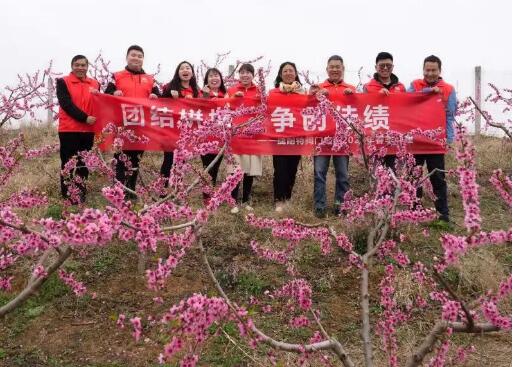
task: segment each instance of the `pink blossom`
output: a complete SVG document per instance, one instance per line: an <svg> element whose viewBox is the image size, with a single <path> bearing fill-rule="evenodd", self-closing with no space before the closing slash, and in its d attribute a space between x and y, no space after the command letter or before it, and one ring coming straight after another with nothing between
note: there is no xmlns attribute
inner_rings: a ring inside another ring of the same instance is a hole
<svg viewBox="0 0 513 367"><path fill-rule="evenodd" d="M67 285L71 288L76 295L80 297L84 295L86 291L86 287L80 282L75 280L73 274L74 273L68 273L61 269L58 272L59 278Z"/></svg>
<svg viewBox="0 0 513 367"><path fill-rule="evenodd" d="M123 328L124 328L125 325L124 325L126 317L124 314L120 314L118 317L116 324L118 327Z"/></svg>
<svg viewBox="0 0 513 367"><path fill-rule="evenodd" d="M138 342L140 339L142 332L142 327L141 320L139 317L135 317L130 319L130 323L132 324L133 330L132 336L134 337L136 342Z"/></svg>

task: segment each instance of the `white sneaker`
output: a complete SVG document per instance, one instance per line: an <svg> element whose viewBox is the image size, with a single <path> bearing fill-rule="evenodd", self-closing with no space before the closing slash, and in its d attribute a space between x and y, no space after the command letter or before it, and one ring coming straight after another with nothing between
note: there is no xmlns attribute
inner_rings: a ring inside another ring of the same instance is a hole
<svg viewBox="0 0 513 367"><path fill-rule="evenodd" d="M249 205L245 205L244 209L247 211L254 211L254 209Z"/></svg>
<svg viewBox="0 0 513 367"><path fill-rule="evenodd" d="M236 214L239 213L239 209L238 206L234 206L230 211L232 214Z"/></svg>
<svg viewBox="0 0 513 367"><path fill-rule="evenodd" d="M284 203L282 202L277 202L275 208L275 212L280 213L282 213L284 209L283 207Z"/></svg>

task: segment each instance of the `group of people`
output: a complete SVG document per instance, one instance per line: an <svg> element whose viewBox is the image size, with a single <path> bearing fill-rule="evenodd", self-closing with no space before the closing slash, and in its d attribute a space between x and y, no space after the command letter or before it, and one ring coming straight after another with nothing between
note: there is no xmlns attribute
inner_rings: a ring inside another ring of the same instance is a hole
<svg viewBox="0 0 513 367"><path fill-rule="evenodd" d="M126 56L127 65L124 70L115 73L103 93L122 97L155 98L222 98L242 97L259 98L259 89L254 83L255 69L251 64L242 64L238 70L238 83L230 88L226 89L221 71L215 68L207 69L201 89L198 84L193 65L186 60L179 63L171 80L160 91L153 77L143 70L144 52L140 46L134 45L128 48ZM70 74L57 80L57 95L60 107L59 116L59 130L61 168L80 151L92 149L94 137L93 126L97 118L92 115L91 94L99 92L99 83L87 76L88 60L83 54L72 57ZM376 72L371 80L363 86L361 93L379 93L385 95L393 93L419 92L440 94L445 105L447 142L452 143L454 136L453 124L457 101L454 88L441 78L441 60L433 55L426 57L423 64L423 78L414 80L407 89L393 72L393 56L387 52L377 54L375 66ZM270 94L320 94L329 95L358 93L356 87L344 82L344 61L339 55L329 57L326 68L327 78L325 82L305 88L300 80L296 66L292 61L281 63ZM273 181L275 210L280 213L291 198L301 155L273 155L274 176ZM418 165L427 165L436 200L435 205L440 220L449 222L449 212L447 200L447 185L445 179L445 154L419 154L414 156ZM251 210L251 194L254 177L262 175L262 157L254 155L237 155L235 160L243 168L242 196L239 201L239 185L232 191L232 197L247 210ZM123 154L117 153L116 179L126 187L128 195L134 195L140 160L144 151L136 150L124 150ZM327 214L326 179L331 156L319 155L314 157L314 212L317 217L324 218ZM340 207L349 188L349 155L333 156L336 180L333 214L340 215ZM210 166L209 173L213 185L216 184L221 158L212 164L217 154L206 154L200 158L205 168ZM165 179L169 178L173 162L173 151L165 152L160 172ZM69 197L68 184L61 175L61 191L64 198ZM76 174L85 179L88 173L80 159ZM393 169L395 156L385 156L384 163ZM127 175L125 159L129 159L132 168L131 174ZM82 185L80 190L81 201L85 199L86 188ZM231 211L236 214L240 209L236 205ZM209 200L208 194L204 194L204 202Z"/></svg>

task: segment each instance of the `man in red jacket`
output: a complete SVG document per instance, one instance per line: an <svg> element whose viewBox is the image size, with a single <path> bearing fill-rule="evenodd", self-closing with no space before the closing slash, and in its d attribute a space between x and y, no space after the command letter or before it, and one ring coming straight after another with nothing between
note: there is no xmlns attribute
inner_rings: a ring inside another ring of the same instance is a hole
<svg viewBox="0 0 513 367"><path fill-rule="evenodd" d="M327 96L330 95L343 94L347 95L355 93L356 87L344 82L344 65L342 57L338 55L333 55L328 60L326 71L328 75L328 79L324 82L318 85L313 85L310 90L310 94L317 93L321 93ZM326 177L330 162L331 156L317 155L314 158L314 205L315 215L319 218L324 218L326 215ZM334 212L337 216L340 212L340 206L343 201L345 193L349 190L349 178L348 171L349 155L333 155L333 161L336 179L335 185Z"/></svg>
<svg viewBox="0 0 513 367"><path fill-rule="evenodd" d="M72 70L69 75L56 80L56 92L59 104L59 112L58 117L59 121L58 130L60 145L61 168L62 170L68 161L82 151L90 150L93 146L94 138L93 125L97 119L92 114L92 109L90 97L92 91L97 92L99 89L99 83L95 80L87 77L88 65L88 61L86 57L82 55L77 55L72 58L71 65ZM78 156L76 174L84 180L88 178L88 170L81 158ZM70 196L68 184L61 173L60 179L61 193L64 198L68 198ZM80 202L84 202L86 193L85 185L83 183L76 186L80 189L79 198Z"/></svg>
<svg viewBox="0 0 513 367"><path fill-rule="evenodd" d="M406 92L405 86L401 83L396 75L392 72L394 67L393 62L393 56L387 52L379 52L376 58L375 68L376 72L371 80L363 86L363 93L379 93L384 95L388 95L396 93L402 93ZM388 167L395 170L395 161L396 155L390 154L383 157L383 163Z"/></svg>
<svg viewBox="0 0 513 367"><path fill-rule="evenodd" d="M375 68L376 72L371 80L363 86L364 93L379 93L387 95L394 93L406 92L405 86L401 83L396 75L392 72L394 67L393 62L393 56L387 52L381 52L377 54Z"/></svg>
<svg viewBox="0 0 513 367"><path fill-rule="evenodd" d="M128 48L126 57L127 65L124 70L114 73L111 81L105 89L105 93L125 97L156 99L161 94L155 83L153 76L146 74L142 67L144 59L144 51L139 45L133 45ZM126 173L126 168L124 162L120 160L120 153L115 154L114 157L117 161L116 168L116 179L133 191L135 191L136 182L138 174L139 163L144 151L142 150L123 150L123 152L131 162L132 169L132 173L127 180ZM129 192L128 196L134 198L133 194Z"/></svg>
<svg viewBox="0 0 513 367"><path fill-rule="evenodd" d="M442 61L436 55L430 55L424 59L423 68L423 79L418 79L413 81L408 89L408 92L419 92L427 94L436 94L440 96L445 105L446 119L446 133L447 141L450 145L454 139L454 124L457 105L456 93L454 87L442 79L441 74ZM439 220L446 222L450 222L447 195L447 184L445 178L445 154L415 154L416 164L422 166L426 163L434 193L436 197L435 207L439 215ZM417 196L422 197L422 188L417 190Z"/></svg>

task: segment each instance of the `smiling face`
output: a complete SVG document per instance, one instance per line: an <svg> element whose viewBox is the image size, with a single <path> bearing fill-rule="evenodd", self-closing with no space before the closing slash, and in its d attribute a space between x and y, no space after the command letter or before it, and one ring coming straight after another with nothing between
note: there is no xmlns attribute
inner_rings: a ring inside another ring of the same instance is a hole
<svg viewBox="0 0 513 367"><path fill-rule="evenodd" d="M82 59L78 59L73 62L72 65L72 72L76 77L80 79L84 79L86 77L88 69L88 63L87 59L83 58Z"/></svg>
<svg viewBox="0 0 513 367"><path fill-rule="evenodd" d="M289 64L288 64L283 67L283 68L280 75L284 84L290 84L294 82L296 78L296 72L293 66Z"/></svg>
<svg viewBox="0 0 513 367"><path fill-rule="evenodd" d="M333 83L337 83L341 81L343 79L344 73L344 67L343 63L339 60L330 60L328 64L326 69L328 76L329 81Z"/></svg>
<svg viewBox="0 0 513 367"><path fill-rule="evenodd" d="M439 79L441 72L440 68L437 62L425 62L424 65L423 69L424 79L430 84L436 83Z"/></svg>
<svg viewBox="0 0 513 367"><path fill-rule="evenodd" d="M220 88L221 84L221 76L218 72L214 71L210 71L207 77L207 86L212 89L214 90L218 90Z"/></svg>
<svg viewBox="0 0 513 367"><path fill-rule="evenodd" d="M378 74L381 80L388 80L391 76L393 69L393 60L391 59L381 59L383 60L379 60L375 67Z"/></svg>
<svg viewBox="0 0 513 367"><path fill-rule="evenodd" d="M193 71L191 67L188 63L182 63L179 68L178 73L180 80L183 81L189 82L192 79L193 75Z"/></svg>
<svg viewBox="0 0 513 367"><path fill-rule="evenodd" d="M239 79L241 84L245 87L249 87L251 84L254 77L252 73L248 71L243 69L244 70L239 71Z"/></svg>
<svg viewBox="0 0 513 367"><path fill-rule="evenodd" d="M139 71L141 70L143 65L144 55L141 51L135 50L130 50L130 51L127 55L126 59L128 68L131 70L135 71Z"/></svg>

